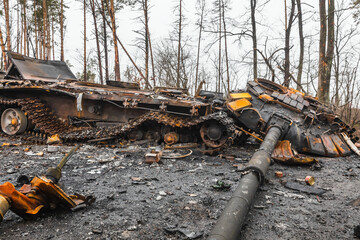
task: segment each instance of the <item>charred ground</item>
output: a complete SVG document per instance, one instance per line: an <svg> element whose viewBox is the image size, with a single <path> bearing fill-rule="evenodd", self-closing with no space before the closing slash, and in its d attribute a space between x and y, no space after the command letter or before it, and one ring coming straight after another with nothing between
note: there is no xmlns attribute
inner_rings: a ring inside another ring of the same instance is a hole
<svg viewBox="0 0 360 240"><path fill-rule="evenodd" d="M24 220L9 211L0 226L0 239L163 239L205 239L211 230L241 178L241 174L234 165L246 164L258 146L254 143L243 147L231 147L222 154L232 154L236 156L235 160L231 161L224 158L207 156L195 151L191 156L180 160L163 159L161 163L149 165L144 163L144 155L149 145L133 146L125 149L86 145L81 147L64 168L61 183L68 194L77 193L96 196L96 202L92 205L74 212L59 210L48 212L33 220ZM241 239L355 239L354 227L360 224L359 206L349 204L360 197L358 191L360 183L360 158L353 155L348 157L336 158L319 158L322 168L317 170L307 166L287 166L276 163L271 166L267 174L266 184L258 191L256 200L243 229ZM45 172L47 168L56 165L71 146L62 146L60 151L54 153L48 152L46 145L20 145L9 147L2 147L0 152L2 160L0 168L0 183L8 181L15 184L19 176L24 174L32 177ZM315 187L329 190L321 196L307 194L288 189L283 186L282 181L294 181L309 175L315 176ZM212 188L217 179L231 185L230 191L217 191ZM285 176L280 179L275 177L274 171L282 171ZM1 142L8 142L8 139L0 139ZM30 152L25 152L24 148L30 148Z"/></svg>

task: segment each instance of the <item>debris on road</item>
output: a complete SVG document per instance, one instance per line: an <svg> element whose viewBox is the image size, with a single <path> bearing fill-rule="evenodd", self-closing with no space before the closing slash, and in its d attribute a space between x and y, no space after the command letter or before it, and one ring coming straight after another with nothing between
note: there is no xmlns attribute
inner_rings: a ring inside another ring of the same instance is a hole
<svg viewBox="0 0 360 240"><path fill-rule="evenodd" d="M5 214L10 209L18 215L26 219L33 217L47 209L54 209L59 206L72 209L84 204L91 204L95 199L91 197L84 198L86 197L77 194L73 195L67 195L57 184L61 177L61 170L72 155L78 148L78 146L76 146L67 154L64 157L55 168L49 168L44 176L38 177L34 177L29 184L26 183L18 190L9 182L0 185L0 222L2 221ZM23 177L18 179L18 182L27 182L28 178Z"/></svg>
<svg viewBox="0 0 360 240"><path fill-rule="evenodd" d="M212 188L219 191L229 191L231 186L232 185L228 184L221 180L217 180L215 184L212 185Z"/></svg>
<svg viewBox="0 0 360 240"><path fill-rule="evenodd" d="M313 186L315 183L315 178L312 176L306 176L305 179L305 183L311 186Z"/></svg>
<svg viewBox="0 0 360 240"><path fill-rule="evenodd" d="M316 188L311 186L305 185L295 182L286 182L285 187L293 190L297 190L297 191L306 193L310 194L321 195L327 192L327 190L319 188Z"/></svg>

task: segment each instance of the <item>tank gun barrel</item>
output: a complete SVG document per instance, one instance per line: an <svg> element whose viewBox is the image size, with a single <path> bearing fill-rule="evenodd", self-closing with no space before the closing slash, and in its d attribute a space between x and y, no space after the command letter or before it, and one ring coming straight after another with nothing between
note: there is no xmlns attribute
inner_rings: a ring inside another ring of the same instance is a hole
<svg viewBox="0 0 360 240"><path fill-rule="evenodd" d="M263 181L265 174L269 167L270 163L270 156L282 134L282 128L277 125L270 128L258 151L256 151L249 162L248 167L245 169L248 173L242 177L239 184L230 200L224 210L222 214L209 236L207 240L237 240L240 234L242 226L245 221L248 212L254 199L257 190L259 186Z"/></svg>

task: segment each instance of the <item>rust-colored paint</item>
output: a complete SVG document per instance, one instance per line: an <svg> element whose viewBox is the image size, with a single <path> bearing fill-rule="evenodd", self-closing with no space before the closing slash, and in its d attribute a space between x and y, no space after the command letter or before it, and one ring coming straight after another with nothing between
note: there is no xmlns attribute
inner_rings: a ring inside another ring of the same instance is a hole
<svg viewBox="0 0 360 240"><path fill-rule="evenodd" d="M290 141L286 140L282 141L279 141L276 146L271 156L274 159L281 161L285 161L294 157L293 152L291 148L291 144Z"/></svg>
<svg viewBox="0 0 360 240"><path fill-rule="evenodd" d="M170 133L166 133L164 137L164 142L169 145L171 145L177 143L179 140L179 135L175 132L168 132Z"/></svg>
<svg viewBox="0 0 360 240"><path fill-rule="evenodd" d="M272 102L274 99L270 96L266 94L263 94L259 96L260 99L267 102Z"/></svg>
<svg viewBox="0 0 360 240"><path fill-rule="evenodd" d="M337 157L340 155L336 147L331 139L332 138L328 135L322 135L321 138L323 144L326 152L326 156Z"/></svg>
<svg viewBox="0 0 360 240"><path fill-rule="evenodd" d="M338 135L331 135L331 138L337 150L341 156L345 156L351 153L351 151L347 145L347 144L344 143Z"/></svg>
<svg viewBox="0 0 360 240"><path fill-rule="evenodd" d="M32 215L37 214L42 207L44 207L44 205L36 199L30 198L15 189L15 187L9 182L7 182L1 185L0 186L0 194L5 197L9 199L11 203L11 205L10 209L14 212L20 216L24 216L28 214Z"/></svg>
<svg viewBox="0 0 360 240"><path fill-rule="evenodd" d="M0 195L4 197L9 200L11 210L18 215L25 218L29 216L38 214L41 209L49 207L50 205L55 206L59 204L64 207L72 208L84 202L85 200L76 195L70 196L68 195L60 188L50 180L44 177L34 177L30 184L24 184L18 192L13 185L9 182L0 185Z"/></svg>

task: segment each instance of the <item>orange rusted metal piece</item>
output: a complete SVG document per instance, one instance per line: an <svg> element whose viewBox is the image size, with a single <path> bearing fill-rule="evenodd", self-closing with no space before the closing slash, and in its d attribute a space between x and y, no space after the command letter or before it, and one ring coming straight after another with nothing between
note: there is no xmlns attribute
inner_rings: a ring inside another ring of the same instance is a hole
<svg viewBox="0 0 360 240"><path fill-rule="evenodd" d="M61 188L45 177L34 177L30 184L24 184L19 191L15 189L14 185L8 182L0 185L0 196L4 197L8 202L10 206L10 210L20 216L24 218L28 218L37 214L43 209L47 209L51 206L52 208L60 205L66 208L73 208L80 204L85 203L85 198L81 198L81 196L75 195L70 196L65 193Z"/></svg>
<svg viewBox="0 0 360 240"><path fill-rule="evenodd" d="M282 141L279 141L276 146L271 156L273 158L280 161L285 161L294 157L291 147L290 141L286 140Z"/></svg>
<svg viewBox="0 0 360 240"><path fill-rule="evenodd" d="M38 213L44 206L41 201L35 198L30 198L24 194L16 190L14 186L9 182L7 182L1 185L0 186L0 194L8 200L10 204L10 208L13 212L22 217L24 217L27 215L33 215Z"/></svg>
<svg viewBox="0 0 360 240"><path fill-rule="evenodd" d="M8 182L0 185L0 223L2 220L4 215L9 208L18 215L24 218L29 218L37 214L42 210L50 208L56 208L57 206L61 206L65 208L74 208L79 205L85 203L92 203L93 198L86 198L80 195L68 195L56 184L59 180L61 176L61 169L79 147L77 144L70 152L65 155L56 168L49 168L45 176L38 177L34 177L30 183L31 184L25 184L18 190L15 189L14 185Z"/></svg>
<svg viewBox="0 0 360 240"><path fill-rule="evenodd" d="M276 146L272 153L271 157L274 159L284 163L291 164L308 164L312 163L317 162L316 159L312 158L299 156L296 151L292 149L290 141L286 140L282 140L284 141L279 141Z"/></svg>

